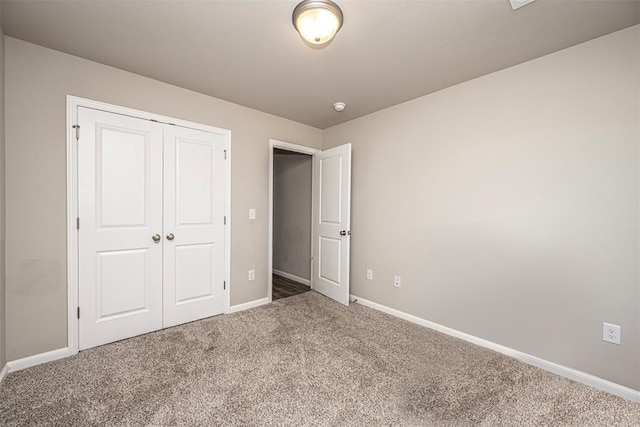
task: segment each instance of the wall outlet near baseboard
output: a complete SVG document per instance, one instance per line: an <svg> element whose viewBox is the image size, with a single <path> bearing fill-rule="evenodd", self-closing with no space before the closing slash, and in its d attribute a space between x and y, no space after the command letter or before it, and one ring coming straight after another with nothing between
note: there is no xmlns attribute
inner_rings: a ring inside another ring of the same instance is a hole
<svg viewBox="0 0 640 427"><path fill-rule="evenodd" d="M612 343L620 345L621 343L621 326L611 324L607 323L603 323L603 341Z"/></svg>
<svg viewBox="0 0 640 427"><path fill-rule="evenodd" d="M248 280L251 281L255 280L255 270L253 269L249 270L248 271Z"/></svg>
<svg viewBox="0 0 640 427"><path fill-rule="evenodd" d="M395 275L394 278L394 286L400 288L401 286L401 276L397 275Z"/></svg>
<svg viewBox="0 0 640 427"><path fill-rule="evenodd" d="M366 272L366 276L367 280L373 280L373 270L371 269L367 269Z"/></svg>

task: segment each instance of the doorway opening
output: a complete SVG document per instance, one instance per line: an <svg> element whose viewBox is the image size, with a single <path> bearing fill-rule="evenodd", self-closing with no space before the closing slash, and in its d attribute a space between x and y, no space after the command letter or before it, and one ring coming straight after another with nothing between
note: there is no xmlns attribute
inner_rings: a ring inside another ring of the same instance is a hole
<svg viewBox="0 0 640 427"><path fill-rule="evenodd" d="M269 287L268 291L270 302L302 293L311 290L312 248L312 200L313 178L313 156L318 150L272 140L270 144L270 232Z"/></svg>
<svg viewBox="0 0 640 427"><path fill-rule="evenodd" d="M351 144L347 143L323 151L298 145L270 139L269 161L268 260L268 300L273 302L273 273L280 272L280 276L300 282L304 285L305 278L282 270L277 270L274 261L274 240L274 216L278 214L274 208L274 183L276 176L274 169L275 157L281 155L285 158L297 154L307 155L311 162L311 225L309 230L299 232L298 246L286 241L287 228L291 229L289 222L284 220L285 255L278 254L283 269L290 269L293 254L291 246L300 247L300 253L295 253L295 258L300 261L300 271L309 271L309 288L345 305L349 305L350 242L351 238L350 223L351 179ZM308 215L302 215L302 221L308 221ZM302 245L311 247L308 253ZM276 149L294 153L284 153ZM304 269L304 264L308 265L308 270Z"/></svg>

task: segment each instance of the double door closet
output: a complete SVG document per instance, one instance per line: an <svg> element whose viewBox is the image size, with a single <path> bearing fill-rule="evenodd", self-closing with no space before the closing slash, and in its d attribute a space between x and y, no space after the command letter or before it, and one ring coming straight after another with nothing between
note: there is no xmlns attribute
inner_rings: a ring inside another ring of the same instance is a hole
<svg viewBox="0 0 640 427"><path fill-rule="evenodd" d="M226 271L226 205L228 186L228 167L227 152L230 139L230 131L214 128L201 130L89 108L81 107L77 109L79 130L77 143L78 175L78 264L79 346L80 350L187 322L223 313L227 306Z"/></svg>

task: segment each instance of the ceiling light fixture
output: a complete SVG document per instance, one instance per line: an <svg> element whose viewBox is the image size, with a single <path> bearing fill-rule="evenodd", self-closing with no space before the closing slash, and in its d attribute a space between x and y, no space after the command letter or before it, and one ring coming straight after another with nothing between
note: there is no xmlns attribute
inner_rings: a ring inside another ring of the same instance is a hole
<svg viewBox="0 0 640 427"><path fill-rule="evenodd" d="M314 45L320 46L330 42L342 26L343 20L343 13L339 6L331 0L304 0L297 5L293 11L293 24L295 28L306 41Z"/></svg>
<svg viewBox="0 0 640 427"><path fill-rule="evenodd" d="M335 102L333 105L334 108L336 112L342 112L346 108L346 104L343 102Z"/></svg>

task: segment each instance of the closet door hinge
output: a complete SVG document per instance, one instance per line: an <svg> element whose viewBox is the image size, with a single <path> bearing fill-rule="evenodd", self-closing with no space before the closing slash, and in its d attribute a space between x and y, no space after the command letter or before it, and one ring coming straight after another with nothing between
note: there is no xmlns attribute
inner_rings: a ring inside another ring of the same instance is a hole
<svg viewBox="0 0 640 427"><path fill-rule="evenodd" d="M80 307L77 307L77 318L80 319Z"/></svg>
<svg viewBox="0 0 640 427"><path fill-rule="evenodd" d="M76 226L77 226L77 230L81 229L80 228L80 219L81 218L77 217Z"/></svg>
<svg viewBox="0 0 640 427"><path fill-rule="evenodd" d="M226 281L223 281L223 290L226 290Z"/></svg>
<svg viewBox="0 0 640 427"><path fill-rule="evenodd" d="M224 225L228 224L227 223L227 220L225 215L224 217Z"/></svg>
<svg viewBox="0 0 640 427"><path fill-rule="evenodd" d="M76 125L71 126L75 129L76 137L76 139L79 140L80 132L80 126L76 124Z"/></svg>
<svg viewBox="0 0 640 427"><path fill-rule="evenodd" d="M224 158L226 161L227 157L227 151L225 148L224 153Z"/></svg>

